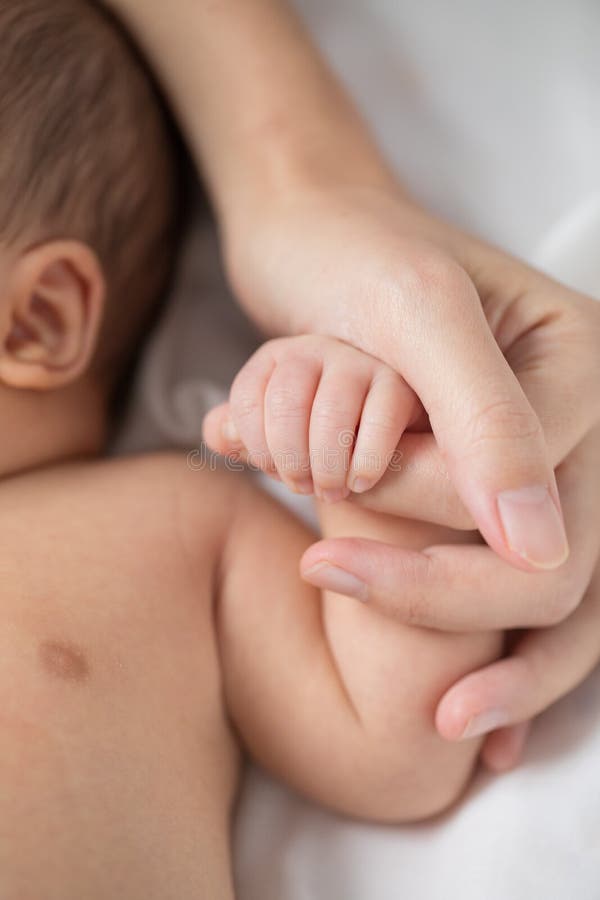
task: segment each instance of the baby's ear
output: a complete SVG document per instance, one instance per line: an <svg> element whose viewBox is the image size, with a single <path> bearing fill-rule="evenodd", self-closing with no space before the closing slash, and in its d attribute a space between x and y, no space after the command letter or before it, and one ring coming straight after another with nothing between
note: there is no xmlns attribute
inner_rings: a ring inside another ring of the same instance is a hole
<svg viewBox="0 0 600 900"><path fill-rule="evenodd" d="M5 286L0 313L0 380L10 387L34 390L53 390L73 382L86 370L94 353L102 317L105 295L105 282L99 261L91 249L81 242L66 240L44 243L24 252L14 262Z"/></svg>

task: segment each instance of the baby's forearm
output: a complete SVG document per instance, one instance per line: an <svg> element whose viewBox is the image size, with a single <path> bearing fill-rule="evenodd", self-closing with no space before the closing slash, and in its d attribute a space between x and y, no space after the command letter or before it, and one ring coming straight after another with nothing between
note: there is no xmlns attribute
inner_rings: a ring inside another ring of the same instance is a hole
<svg viewBox="0 0 600 900"><path fill-rule="evenodd" d="M462 794L472 775L480 751L480 741L447 742L437 733L434 722L435 711L440 699L452 684L464 675L496 659L502 652L504 638L501 633L461 634L411 627L380 614L368 605L324 591L323 600L323 620L332 655L346 690L363 725L367 760L362 794L356 798L358 813L371 818L389 820L414 820L428 817L448 807ZM434 544L473 541L468 532L457 533L427 523L411 521L371 512L348 503L320 506L323 532L329 537L352 535L393 543L406 549L419 550ZM452 605L457 587L449 583L447 602Z"/></svg>
<svg viewBox="0 0 600 900"><path fill-rule="evenodd" d="M231 718L251 754L266 768L318 802L357 817L381 821L408 821L426 818L448 807L462 792L474 768L480 744L476 739L455 744L444 741L435 731L434 714L439 698L460 676L496 658L502 649L502 635L458 635L407 628L350 598L321 595L298 580L295 564L312 538L300 524L266 498L239 483L232 506L238 507L222 562L217 617L225 696ZM425 525L405 525L407 543L425 540Z"/></svg>

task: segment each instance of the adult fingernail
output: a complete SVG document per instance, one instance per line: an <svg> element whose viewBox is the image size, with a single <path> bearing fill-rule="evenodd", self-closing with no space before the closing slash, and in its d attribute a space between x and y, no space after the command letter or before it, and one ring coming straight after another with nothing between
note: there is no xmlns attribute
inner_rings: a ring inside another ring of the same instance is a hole
<svg viewBox="0 0 600 900"><path fill-rule="evenodd" d="M338 593L351 596L364 602L368 599L368 590L366 585L354 575L338 567L333 566L326 562L320 562L302 573L304 579L318 587Z"/></svg>
<svg viewBox="0 0 600 900"><path fill-rule="evenodd" d="M537 485L502 492L497 496L498 509L508 547L532 565L541 569L553 569L564 563L570 553L562 517L547 488L542 485Z"/></svg>
<svg viewBox="0 0 600 900"><path fill-rule="evenodd" d="M225 439L231 442L238 442L240 438L239 433L236 426L234 422L231 418L226 418L222 424L221 429L222 434Z"/></svg>
<svg viewBox="0 0 600 900"><path fill-rule="evenodd" d="M509 716L506 710L499 708L493 708L484 711L472 717L468 722L460 738L465 739L474 738L488 733L509 724Z"/></svg>

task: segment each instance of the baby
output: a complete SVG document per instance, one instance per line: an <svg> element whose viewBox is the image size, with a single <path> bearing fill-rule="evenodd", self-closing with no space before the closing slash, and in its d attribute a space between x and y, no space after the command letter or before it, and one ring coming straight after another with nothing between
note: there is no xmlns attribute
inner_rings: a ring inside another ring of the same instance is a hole
<svg viewBox="0 0 600 900"><path fill-rule="evenodd" d="M434 730L433 711L440 696L458 677L499 654L502 639L495 635L451 635L400 626L361 603L314 589L298 578L298 560L316 537L239 474L192 469L179 454L101 461L112 392L167 283L175 253L178 206L176 168L168 128L150 80L125 37L95 6L82 0L0 0L0 410L6 429L0 452L0 568L0 897L87 900L224 900L233 896L228 824L238 775L238 742L261 764L317 801L351 815L393 822L429 817L458 798L475 764L479 742L444 743ZM282 446L307 450L306 396L344 397L351 437L362 414L356 445L384 456L415 413L413 400L389 368L353 349L328 340L308 337L267 344L241 376L242 386L255 370L254 397L261 397L277 375L290 378L290 391L277 394ZM443 532L339 503L322 508L324 533L367 535L417 548L445 538ZM339 451L339 434L319 431L319 404L309 417L316 446ZM253 405L242 428L264 434L259 405ZM206 421L207 438L221 445L219 412ZM343 392L327 379L336 372L346 378Z"/></svg>

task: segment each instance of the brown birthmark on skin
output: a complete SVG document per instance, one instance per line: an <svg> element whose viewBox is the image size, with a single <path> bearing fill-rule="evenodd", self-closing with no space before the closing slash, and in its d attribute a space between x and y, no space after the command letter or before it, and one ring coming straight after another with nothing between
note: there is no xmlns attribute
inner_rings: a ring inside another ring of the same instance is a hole
<svg viewBox="0 0 600 900"><path fill-rule="evenodd" d="M42 668L52 676L66 681L79 682L85 681L88 677L90 672L89 665L83 651L76 644L58 641L49 640L41 643L39 649L39 655Z"/></svg>

